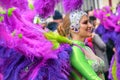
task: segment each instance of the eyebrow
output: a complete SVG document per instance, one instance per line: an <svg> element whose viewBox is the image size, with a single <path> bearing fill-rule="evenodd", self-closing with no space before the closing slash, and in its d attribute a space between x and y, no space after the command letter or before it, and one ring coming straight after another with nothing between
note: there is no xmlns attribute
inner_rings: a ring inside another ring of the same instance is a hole
<svg viewBox="0 0 120 80"><path fill-rule="evenodd" d="M82 22L90 21L87 19L83 21Z"/></svg>

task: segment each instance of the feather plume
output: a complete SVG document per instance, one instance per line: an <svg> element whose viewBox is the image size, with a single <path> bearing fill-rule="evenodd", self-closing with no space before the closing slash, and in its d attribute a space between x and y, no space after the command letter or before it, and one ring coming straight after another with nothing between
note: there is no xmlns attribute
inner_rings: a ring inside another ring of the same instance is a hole
<svg viewBox="0 0 120 80"><path fill-rule="evenodd" d="M83 0L63 0L63 4L64 10L67 14L68 13L75 10L81 9L82 3L83 5Z"/></svg>
<svg viewBox="0 0 120 80"><path fill-rule="evenodd" d="M20 10L24 10L28 9L28 0L0 0L0 6L1 6L6 9L13 7L16 7L20 9Z"/></svg>
<svg viewBox="0 0 120 80"><path fill-rule="evenodd" d="M61 0L35 0L34 3L34 5L35 9L40 16L40 17L45 18L49 17L50 15L54 13L54 11L55 5Z"/></svg>

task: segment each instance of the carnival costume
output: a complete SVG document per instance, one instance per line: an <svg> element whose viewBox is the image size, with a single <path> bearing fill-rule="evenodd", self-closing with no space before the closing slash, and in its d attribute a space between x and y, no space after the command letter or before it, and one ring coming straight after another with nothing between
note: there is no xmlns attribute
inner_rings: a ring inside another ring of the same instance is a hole
<svg viewBox="0 0 120 80"><path fill-rule="evenodd" d="M40 25L36 25L32 23L33 17L34 15L38 14L43 17L45 18L49 16L53 13L55 5L60 1L56 0L46 0L48 1L40 0L36 0L34 4L35 11L34 13L36 14L32 14L32 11L29 10L27 0L17 1L19 0L0 0L0 4L4 9L6 13L0 14L0 20L1 18L0 25L0 76L1 80L68 80L68 77L71 70L70 61L69 59L72 48L69 46L74 44L74 40L73 42L70 40L57 34L50 32L44 31L41 27ZM75 54L72 54L71 60L72 62L72 58L77 60L79 62L80 62L80 67L75 67L86 79L91 80L101 80L95 73L92 68L85 59L85 55L83 54L79 54L81 58L82 55L84 57L79 60L78 60L78 56L75 56ZM79 48L73 48L73 52L78 50L75 50ZM76 63L72 66L77 66L77 62ZM80 60L83 60L83 62L81 61ZM31 12L31 14L28 13Z"/></svg>
<svg viewBox="0 0 120 80"><path fill-rule="evenodd" d="M71 63L73 70L71 74L72 74L72 78L78 80L80 80L80 78L79 74L81 74L83 78L83 79L92 80L101 80L96 74L95 72L102 72L104 66L104 62L102 60L100 63L94 60L90 59L89 58L85 56L85 52L92 54L94 54L90 48L86 46L85 45L85 44L79 41L73 41L73 44L76 44L72 46L72 51L73 49L70 59L71 59ZM70 23L70 28L76 32L79 31L80 26L79 22L83 15L87 15L86 13L81 10L81 6L83 1L81 0L73 0L67 1L69 0L63 0L64 9L66 13L69 13L70 22L71 24ZM89 70L87 69L88 67L89 69Z"/></svg>

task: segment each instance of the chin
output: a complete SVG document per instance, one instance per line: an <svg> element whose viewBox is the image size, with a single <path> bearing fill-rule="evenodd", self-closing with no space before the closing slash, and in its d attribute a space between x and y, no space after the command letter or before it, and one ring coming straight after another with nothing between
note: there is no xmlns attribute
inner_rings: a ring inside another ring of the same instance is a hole
<svg viewBox="0 0 120 80"><path fill-rule="evenodd" d="M86 36L88 37L92 37L92 34L91 33Z"/></svg>

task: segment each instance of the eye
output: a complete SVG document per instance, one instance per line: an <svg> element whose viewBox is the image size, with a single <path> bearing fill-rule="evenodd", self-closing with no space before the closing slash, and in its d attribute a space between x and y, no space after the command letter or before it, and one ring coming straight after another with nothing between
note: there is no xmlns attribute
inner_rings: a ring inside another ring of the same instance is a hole
<svg viewBox="0 0 120 80"><path fill-rule="evenodd" d="M84 21L83 24L88 24L88 20L86 21Z"/></svg>

